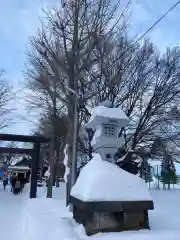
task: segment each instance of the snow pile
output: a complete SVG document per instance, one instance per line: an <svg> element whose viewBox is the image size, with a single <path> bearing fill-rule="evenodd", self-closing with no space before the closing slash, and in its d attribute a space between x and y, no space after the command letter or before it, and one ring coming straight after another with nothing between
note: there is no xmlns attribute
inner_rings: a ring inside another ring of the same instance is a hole
<svg viewBox="0 0 180 240"><path fill-rule="evenodd" d="M70 168L68 166L68 153L67 155L68 150L68 146L67 143L64 149L64 163L63 161L65 168L64 178L65 182L67 182L67 178L70 172Z"/></svg>
<svg viewBox="0 0 180 240"><path fill-rule="evenodd" d="M15 157L10 160L10 164L13 166L22 161L22 157L19 158Z"/></svg>
<svg viewBox="0 0 180 240"><path fill-rule="evenodd" d="M156 207L154 211L149 211L149 215L150 225L151 230L130 231L126 231L118 233L100 233L90 237L86 236L83 226L73 222L74 230L80 239L89 240L87 239L96 240L152 240L168 240L170 239L175 240L179 240L180 232L180 209L178 205L178 200L180 197L180 190L174 190L169 191L157 190L150 190Z"/></svg>
<svg viewBox="0 0 180 240"><path fill-rule="evenodd" d="M61 183L59 188L53 188L53 198L51 199L46 198L43 192L43 188L40 188L41 191L38 194L38 199L26 199L25 207L21 210L22 216L21 222L17 222L21 227L21 232L22 240L50 240L48 239L57 240L61 239L64 240L76 240L73 236L73 232L68 224L68 219L72 219L72 214L70 213L68 208L65 207L65 184ZM14 240L18 240L19 238L16 239L16 234Z"/></svg>
<svg viewBox="0 0 180 240"><path fill-rule="evenodd" d="M137 176L127 172L120 168L116 165L106 161L103 161L99 154L94 154L94 158L83 167L77 180L74 186L71 191L71 196L75 197L83 201L121 201L152 200L152 199L146 184L145 181Z"/></svg>
<svg viewBox="0 0 180 240"><path fill-rule="evenodd" d="M175 240L179 240L180 233L178 230L172 231L167 231L166 229L158 231L140 230L142 231L126 231L118 233L119 232L113 233L101 233L94 235L89 238L89 237L85 235L85 231L83 227L78 225L74 223L74 230L77 236L79 236L78 240L90 240L88 239L95 240L139 240L168 240L170 239Z"/></svg>
<svg viewBox="0 0 180 240"><path fill-rule="evenodd" d="M49 178L50 176L50 166L46 172L45 171L44 177L45 177Z"/></svg>

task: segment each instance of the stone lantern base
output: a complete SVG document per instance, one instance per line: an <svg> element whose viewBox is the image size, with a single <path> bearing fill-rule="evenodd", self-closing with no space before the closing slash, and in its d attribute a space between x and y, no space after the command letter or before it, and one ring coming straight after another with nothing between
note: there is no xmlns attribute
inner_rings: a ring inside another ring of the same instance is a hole
<svg viewBox="0 0 180 240"><path fill-rule="evenodd" d="M95 234L99 232L118 232L127 230L131 230L150 229L149 225L148 216L148 210L154 209L153 201L129 201L119 202L115 201L109 202L84 202L76 198L71 197L70 201L74 206L74 213L73 211L74 218L77 222L83 224L84 227L88 236Z"/></svg>

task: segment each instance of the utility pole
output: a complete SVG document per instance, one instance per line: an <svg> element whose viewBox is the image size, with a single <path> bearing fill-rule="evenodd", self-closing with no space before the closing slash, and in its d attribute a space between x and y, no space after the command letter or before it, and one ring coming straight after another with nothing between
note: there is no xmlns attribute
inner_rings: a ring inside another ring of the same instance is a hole
<svg viewBox="0 0 180 240"><path fill-rule="evenodd" d="M78 105L78 99L76 94L73 95L75 95L74 110L74 119L73 136L73 147L72 160L71 177L71 188L73 187L76 181L77 171L77 136L78 120L78 109L77 111Z"/></svg>
<svg viewBox="0 0 180 240"><path fill-rule="evenodd" d="M79 99L76 91L66 86L65 87L66 89L74 95L74 111L73 132L73 141L72 158L71 175L71 185L70 183L71 188L73 187L76 181L77 173L77 137L78 121L78 105Z"/></svg>
<svg viewBox="0 0 180 240"><path fill-rule="evenodd" d="M54 77L53 82L53 97L52 101L53 103L52 115L53 131L53 137L52 141L53 147L52 145L53 157L54 157L53 162L53 168L52 172L53 176L52 185L55 186L56 172L57 162L56 155L57 139L57 101L56 97L57 93L57 86L56 77Z"/></svg>

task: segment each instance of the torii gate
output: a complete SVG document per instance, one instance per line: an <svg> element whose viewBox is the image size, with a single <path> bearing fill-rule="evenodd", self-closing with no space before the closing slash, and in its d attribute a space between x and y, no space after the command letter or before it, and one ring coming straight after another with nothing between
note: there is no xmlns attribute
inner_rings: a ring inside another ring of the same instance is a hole
<svg viewBox="0 0 180 240"><path fill-rule="evenodd" d="M31 177L30 194L30 198L36 198L37 188L37 181L38 167L40 156L40 144L42 143L46 143L50 142L50 139L42 136L32 136L24 135L6 134L0 134L0 141L5 141L24 142L28 142L33 143L34 147L32 149L20 148L12 148L0 147L0 152L5 153L11 153L24 154L28 154L32 156L32 162Z"/></svg>

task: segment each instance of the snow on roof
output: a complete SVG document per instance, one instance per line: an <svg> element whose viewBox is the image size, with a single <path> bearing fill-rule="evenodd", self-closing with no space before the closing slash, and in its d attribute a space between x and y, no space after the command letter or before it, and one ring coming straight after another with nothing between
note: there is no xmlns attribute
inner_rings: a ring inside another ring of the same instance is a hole
<svg viewBox="0 0 180 240"><path fill-rule="evenodd" d="M15 165L23 160L21 159L23 158L19 158L15 157L16 158L12 158L10 162L12 164L10 165Z"/></svg>
<svg viewBox="0 0 180 240"><path fill-rule="evenodd" d="M108 120L115 120L121 123L122 126L126 125L129 121L128 117L126 115L122 110L121 108L110 108L103 106L98 106L94 108L93 107L91 117L89 121L86 126L89 128L93 128L93 129L98 125Z"/></svg>
<svg viewBox="0 0 180 240"><path fill-rule="evenodd" d="M25 166L10 166L9 165L8 170L18 170L16 169L21 170L28 171L31 169L29 167Z"/></svg>
<svg viewBox="0 0 180 240"><path fill-rule="evenodd" d="M148 189L145 181L137 176L127 172L120 168L116 165L101 159L100 155L96 153L91 161L86 164L82 169L78 178L74 186L71 191L71 196L79 199L83 201L129 201L152 200Z"/></svg>

